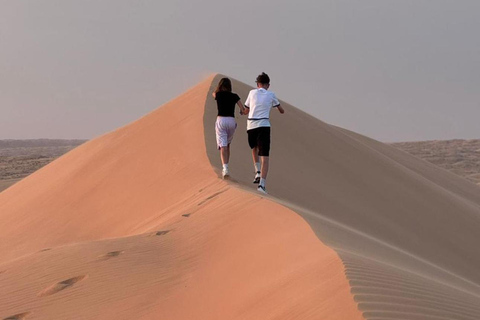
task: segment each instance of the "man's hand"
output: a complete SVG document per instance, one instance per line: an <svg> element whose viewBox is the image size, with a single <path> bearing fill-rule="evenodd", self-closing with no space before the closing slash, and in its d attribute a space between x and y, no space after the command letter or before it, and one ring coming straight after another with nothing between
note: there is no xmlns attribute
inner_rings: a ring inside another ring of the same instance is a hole
<svg viewBox="0 0 480 320"><path fill-rule="evenodd" d="M280 113L283 114L285 113L285 110L280 106L282 105L278 105L277 107Z"/></svg>

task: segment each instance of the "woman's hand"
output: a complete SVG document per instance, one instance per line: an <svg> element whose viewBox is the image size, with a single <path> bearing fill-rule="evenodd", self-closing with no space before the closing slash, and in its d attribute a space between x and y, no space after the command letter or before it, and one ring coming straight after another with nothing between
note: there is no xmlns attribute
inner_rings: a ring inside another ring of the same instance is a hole
<svg viewBox="0 0 480 320"><path fill-rule="evenodd" d="M246 107L244 107L242 103L239 100L237 103L238 107L239 105L240 111L240 115L247 115L249 111Z"/></svg>

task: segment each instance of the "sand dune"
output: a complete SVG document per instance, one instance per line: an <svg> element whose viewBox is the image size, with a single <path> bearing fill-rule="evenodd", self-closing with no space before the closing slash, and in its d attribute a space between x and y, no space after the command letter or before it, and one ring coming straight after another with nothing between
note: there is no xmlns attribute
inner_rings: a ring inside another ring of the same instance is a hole
<svg viewBox="0 0 480 320"><path fill-rule="evenodd" d="M222 75L207 79L181 96L135 122L80 146L0 194L0 289L0 319L406 319L480 319L480 255L476 245L480 239L480 188L457 176L387 145L338 127L329 125L284 102L286 115L273 114L271 168L267 185L269 196L256 195L251 182L253 171L244 131L246 119L238 117L238 130L232 146L231 181L219 180L219 158L213 128L217 107L209 94ZM250 86L234 81L234 91L245 98Z"/></svg>
<svg viewBox="0 0 480 320"><path fill-rule="evenodd" d="M363 319L350 291L343 264L336 252L322 243L308 224L292 210L282 205L219 179L208 159L204 135L203 116L213 76L199 85L134 123L86 143L58 159L0 194L0 257L0 319L311 319Z"/></svg>
<svg viewBox="0 0 480 320"><path fill-rule="evenodd" d="M267 185L270 193L277 201L301 214L310 224L319 238L336 250L344 262L356 300L366 319L480 319L480 253L477 247L480 237L480 188L464 179L387 145L343 129L329 125L283 102L287 111L286 115L273 114L271 172ZM233 177L242 185L249 186L253 175L249 155L245 134L237 136L232 148L233 160L230 165ZM206 142L212 164L219 169L219 160L214 151L214 135L206 130ZM209 99L204 120L207 128L214 116L214 101ZM235 81L235 91L245 97L250 87ZM238 118L239 128L245 128L245 119Z"/></svg>

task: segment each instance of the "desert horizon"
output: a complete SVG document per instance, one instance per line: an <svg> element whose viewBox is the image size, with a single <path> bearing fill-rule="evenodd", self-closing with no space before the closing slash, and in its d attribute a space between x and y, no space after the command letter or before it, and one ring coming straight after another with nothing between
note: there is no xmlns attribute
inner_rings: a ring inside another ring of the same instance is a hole
<svg viewBox="0 0 480 320"><path fill-rule="evenodd" d="M36 171L62 155L83 143L90 141L86 139L49 139L40 138L36 139L8 139L0 140L0 192ZM452 139L450 140L435 140L417 141L393 142L384 142L408 153L414 156L427 161L442 168L450 171L476 184L480 184L480 139Z"/></svg>

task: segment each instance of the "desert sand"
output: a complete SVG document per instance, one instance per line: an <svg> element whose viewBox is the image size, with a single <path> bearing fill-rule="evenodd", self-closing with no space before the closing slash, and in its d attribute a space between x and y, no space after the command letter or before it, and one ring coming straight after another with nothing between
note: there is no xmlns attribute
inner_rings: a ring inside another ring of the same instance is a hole
<svg viewBox="0 0 480 320"><path fill-rule="evenodd" d="M477 248L480 238L480 188L475 184L390 146L350 131L327 124L282 101L286 114L272 113L272 143L270 172L267 182L268 196L257 194L252 183L253 170L245 132L245 117L237 116L238 128L232 145L231 180L220 180L220 158L215 146L214 125L217 107L210 93L222 75L210 77L184 94L135 122L84 144L0 193L0 319L391 319L480 319L480 254ZM233 80L234 91L244 98L252 87Z"/></svg>
<svg viewBox="0 0 480 320"><path fill-rule="evenodd" d="M210 88L217 79L212 76L184 94L133 123L82 145L0 193L0 289L0 319L294 319L362 319L345 274L345 268L338 254L320 241L309 224L292 209L237 184L221 180L209 160L205 134L211 127L204 127L204 113L210 105Z"/></svg>

